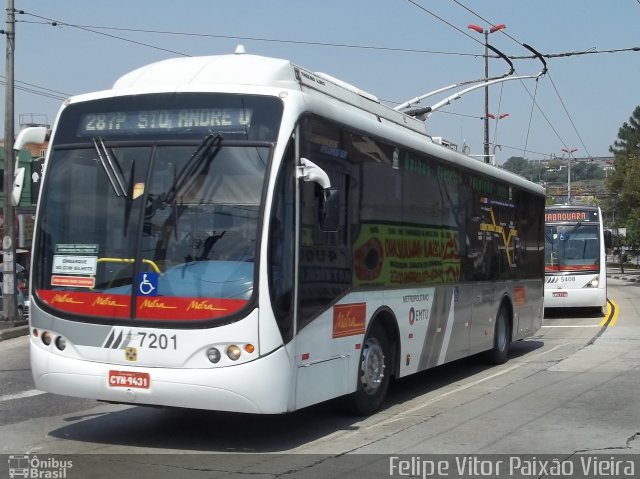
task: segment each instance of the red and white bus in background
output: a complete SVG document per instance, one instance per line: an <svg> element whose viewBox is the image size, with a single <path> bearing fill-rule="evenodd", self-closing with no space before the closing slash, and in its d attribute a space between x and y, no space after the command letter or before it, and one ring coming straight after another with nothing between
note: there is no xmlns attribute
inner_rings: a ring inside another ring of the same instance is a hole
<svg viewBox="0 0 640 479"><path fill-rule="evenodd" d="M401 377L480 352L499 364L507 359L510 342L530 336L540 328L543 315L544 255L544 191L538 185L434 143L420 121L383 105L376 97L324 74L313 73L284 60L241 54L174 59L148 65L121 77L110 90L73 97L64 102L52 132L38 208L31 287L31 360L36 387L47 392L116 402L257 413L282 413L345 395L358 413L371 413L382 405L391 377Z"/></svg>
<svg viewBox="0 0 640 479"><path fill-rule="evenodd" d="M611 247L611 233L604 229L600 207L594 206L555 205L545 208L545 308L566 307L591 307L599 309L606 308L607 302L606 250Z"/></svg>

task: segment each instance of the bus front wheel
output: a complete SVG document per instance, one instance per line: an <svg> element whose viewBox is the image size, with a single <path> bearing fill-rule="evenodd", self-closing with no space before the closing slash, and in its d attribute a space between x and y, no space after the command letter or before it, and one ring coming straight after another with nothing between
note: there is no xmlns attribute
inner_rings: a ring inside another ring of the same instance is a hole
<svg viewBox="0 0 640 479"><path fill-rule="evenodd" d="M389 387L391 371L391 354L390 343L384 328L378 323L372 327L363 344L358 371L357 391L351 395L350 405L352 410L359 415L369 415L378 410L381 406L386 396Z"/></svg>

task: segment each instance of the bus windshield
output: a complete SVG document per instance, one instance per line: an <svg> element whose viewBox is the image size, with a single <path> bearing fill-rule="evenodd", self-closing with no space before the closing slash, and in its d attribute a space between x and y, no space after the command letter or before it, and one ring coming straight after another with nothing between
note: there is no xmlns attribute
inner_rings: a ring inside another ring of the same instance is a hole
<svg viewBox="0 0 640 479"><path fill-rule="evenodd" d="M571 225L546 225L545 230L545 271L550 272L562 272L566 271L583 272L598 272L600 265L599 253L600 249L598 230L598 225L592 224L584 225L579 223Z"/></svg>
<svg viewBox="0 0 640 479"><path fill-rule="evenodd" d="M263 186L282 110L278 99L226 98L238 95L192 95L177 102L173 94L166 105L166 95L146 95L144 99L133 98L128 105L120 99L83 104L62 114L58 127L59 135L54 137L40 207L37 240L40 257L33 260L35 293L45 306L83 317L161 320L204 320L227 316L243 308L253 296L260 206ZM213 115L228 115L226 124L214 125ZM198 108L188 108L196 99ZM150 116L157 118L151 129Z"/></svg>

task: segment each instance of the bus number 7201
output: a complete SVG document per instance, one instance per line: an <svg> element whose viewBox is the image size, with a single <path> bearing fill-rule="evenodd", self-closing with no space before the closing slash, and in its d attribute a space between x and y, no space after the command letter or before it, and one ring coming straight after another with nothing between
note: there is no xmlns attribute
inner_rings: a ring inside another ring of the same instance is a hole
<svg viewBox="0 0 640 479"><path fill-rule="evenodd" d="M171 336L164 334L147 333L143 332L139 332L138 334L141 338L140 343L140 347L146 347L152 349L177 349L177 337L175 334ZM146 346L144 341L148 339L148 343Z"/></svg>

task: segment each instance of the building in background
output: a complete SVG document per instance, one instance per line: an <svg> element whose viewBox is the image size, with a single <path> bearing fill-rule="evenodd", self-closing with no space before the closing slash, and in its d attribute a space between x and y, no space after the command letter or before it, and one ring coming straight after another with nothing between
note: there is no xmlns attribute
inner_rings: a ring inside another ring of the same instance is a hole
<svg viewBox="0 0 640 479"><path fill-rule="evenodd" d="M20 151L17 155L18 167L25 167L25 181L19 204L15 207L16 215L16 263L24 268L25 274L18 278L18 288L27 290L26 280L30 269L31 251L37 202L48 141L41 145L33 145ZM0 169L4 174L4 168L6 155L5 148L5 141L0 139ZM0 211L0 237L4 236L4 218L1 209ZM0 208L4 206L4 195L2 182L0 182ZM37 126L31 124L20 126Z"/></svg>

